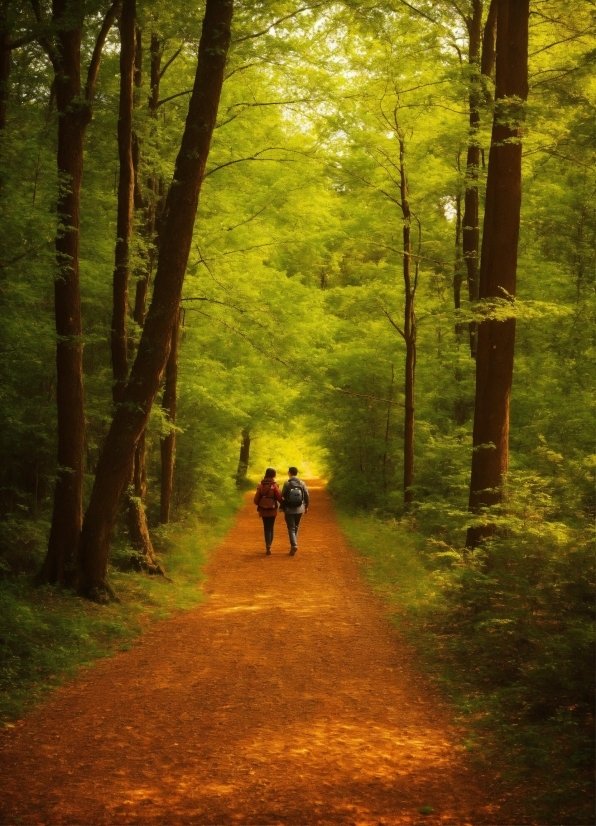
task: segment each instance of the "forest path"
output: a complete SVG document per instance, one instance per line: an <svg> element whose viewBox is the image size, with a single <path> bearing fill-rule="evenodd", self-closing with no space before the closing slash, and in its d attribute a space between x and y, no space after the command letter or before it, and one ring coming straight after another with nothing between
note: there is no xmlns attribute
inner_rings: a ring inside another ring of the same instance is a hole
<svg viewBox="0 0 596 826"><path fill-rule="evenodd" d="M342 536L325 490L313 483L311 510L302 522L298 555L291 559L283 517L277 521L273 556L264 556L261 523L249 501L207 567L207 602L196 609L152 626L132 650L103 661L57 691L45 705L16 726L0 734L1 824L305 824L495 824L523 822L507 820L483 778L470 768L446 708L412 663L410 654L387 619L381 604L363 581L355 556ZM434 807L430 816L418 813L422 806Z"/></svg>

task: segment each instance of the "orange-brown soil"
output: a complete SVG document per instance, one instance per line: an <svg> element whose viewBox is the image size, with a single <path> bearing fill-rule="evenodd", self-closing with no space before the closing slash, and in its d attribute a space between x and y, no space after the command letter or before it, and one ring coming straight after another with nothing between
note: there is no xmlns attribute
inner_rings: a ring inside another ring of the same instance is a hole
<svg viewBox="0 0 596 826"><path fill-rule="evenodd" d="M47 703L13 728L1 733L1 824L428 824L508 824L525 822L507 815L494 785L470 765L447 708L416 667L411 653L387 620L382 606L362 579L356 557L340 533L326 492L313 484L311 510L302 521L299 553L291 559L283 517L277 521L273 556L264 555L261 523L250 503L240 512L237 523L214 555L207 569L207 601L199 608L153 626L134 649L105 660L55 692ZM431 815L418 812L424 805L434 808Z"/></svg>

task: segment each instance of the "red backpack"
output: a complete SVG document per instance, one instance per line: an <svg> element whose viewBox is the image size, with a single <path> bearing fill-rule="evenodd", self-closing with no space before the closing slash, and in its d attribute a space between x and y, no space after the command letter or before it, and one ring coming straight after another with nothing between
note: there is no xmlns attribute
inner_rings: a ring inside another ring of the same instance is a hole
<svg viewBox="0 0 596 826"><path fill-rule="evenodd" d="M258 506L260 508L264 510L277 510L277 500L275 496L275 491L277 488L277 483L273 482L266 485L262 485L259 499L255 495L255 502Z"/></svg>

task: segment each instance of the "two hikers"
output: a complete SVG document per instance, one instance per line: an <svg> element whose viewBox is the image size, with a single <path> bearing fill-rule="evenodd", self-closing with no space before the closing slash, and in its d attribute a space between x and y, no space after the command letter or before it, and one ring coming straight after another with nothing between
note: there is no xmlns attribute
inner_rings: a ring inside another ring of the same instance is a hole
<svg viewBox="0 0 596 826"><path fill-rule="evenodd" d="M297 536L302 515L308 511L309 501L309 492L304 482L298 478L298 469L292 466L288 470L289 479L285 482L281 491L276 482L276 470L270 467L266 469L265 475L257 488L254 499L259 515L263 520L266 551L266 555L270 555L273 541L275 521L279 507L284 513L290 542L290 556L294 556L297 550Z"/></svg>

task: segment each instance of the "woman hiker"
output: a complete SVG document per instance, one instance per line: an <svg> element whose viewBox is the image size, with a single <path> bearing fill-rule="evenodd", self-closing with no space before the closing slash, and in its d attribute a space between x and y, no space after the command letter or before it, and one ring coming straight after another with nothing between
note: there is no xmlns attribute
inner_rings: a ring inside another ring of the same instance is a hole
<svg viewBox="0 0 596 826"><path fill-rule="evenodd" d="M263 522L266 551L266 555L271 555L271 547L273 542L274 530L274 525L278 510L278 506L282 501L282 497L281 492L275 481L276 470L270 467L266 469L264 477L257 488L254 499L254 504L257 505L258 515L262 518Z"/></svg>

